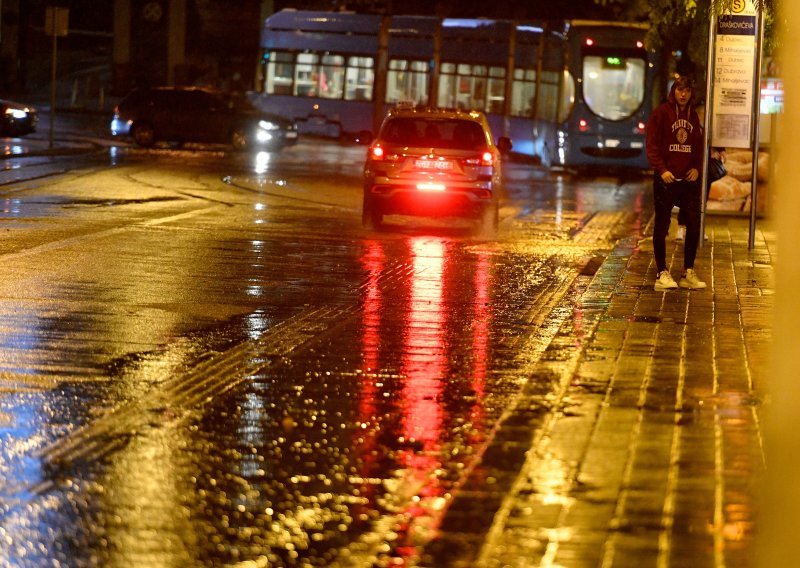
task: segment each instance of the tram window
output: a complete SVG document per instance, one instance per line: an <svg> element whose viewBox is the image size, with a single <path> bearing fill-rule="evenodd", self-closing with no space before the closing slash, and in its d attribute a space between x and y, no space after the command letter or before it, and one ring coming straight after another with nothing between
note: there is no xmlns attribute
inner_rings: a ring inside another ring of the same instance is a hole
<svg viewBox="0 0 800 568"><path fill-rule="evenodd" d="M574 77L566 68L563 73L560 105L558 115L558 121L561 122L565 121L572 112L575 102L575 94L576 90Z"/></svg>
<svg viewBox="0 0 800 568"><path fill-rule="evenodd" d="M294 90L293 94L297 96L317 96L317 85L319 82L318 69L319 55L311 53L299 53L297 56L297 62L295 66Z"/></svg>
<svg viewBox="0 0 800 568"><path fill-rule="evenodd" d="M561 73L553 71L543 71L541 75L541 79L539 87L540 91L538 99L538 109L537 118L547 121L556 121L559 105L559 84L561 80Z"/></svg>
<svg viewBox="0 0 800 568"><path fill-rule="evenodd" d="M514 70L514 80L512 86L512 99L510 109L511 116L528 117L533 116L533 107L535 99L536 82L535 84L536 71L532 69L523 69L519 68Z"/></svg>
<svg viewBox="0 0 800 568"><path fill-rule="evenodd" d="M502 67L489 67L488 94L485 110L490 113L502 113L505 97L505 80L506 70Z"/></svg>
<svg viewBox="0 0 800 568"><path fill-rule="evenodd" d="M317 77L317 96L324 98L339 99L343 98L345 69L344 66L344 56L338 55L324 54L321 59L321 65Z"/></svg>
<svg viewBox="0 0 800 568"><path fill-rule="evenodd" d="M505 69L501 67L489 67L482 65L442 63L440 75L438 105L445 108L473 109L484 110L490 112L502 112L504 98L505 80Z"/></svg>
<svg viewBox="0 0 800 568"><path fill-rule="evenodd" d="M583 59L583 97L592 112L610 120L621 120L633 115L643 102L645 92L646 63L643 59L635 57L621 57L610 54L586 55Z"/></svg>
<svg viewBox="0 0 800 568"><path fill-rule="evenodd" d="M354 100L367 101L372 100L374 79L374 69L373 65L374 61L372 57L348 57L346 75L346 83L345 100Z"/></svg>
<svg viewBox="0 0 800 568"><path fill-rule="evenodd" d="M427 96L429 81L428 64L424 61L420 61L400 59L392 59L389 63L387 78L386 103L411 102L415 104L428 104Z"/></svg>
<svg viewBox="0 0 800 568"><path fill-rule="evenodd" d="M269 94L284 95L288 95L292 94L292 86L294 74L294 58L293 54L286 52L273 51L266 54L265 92Z"/></svg>

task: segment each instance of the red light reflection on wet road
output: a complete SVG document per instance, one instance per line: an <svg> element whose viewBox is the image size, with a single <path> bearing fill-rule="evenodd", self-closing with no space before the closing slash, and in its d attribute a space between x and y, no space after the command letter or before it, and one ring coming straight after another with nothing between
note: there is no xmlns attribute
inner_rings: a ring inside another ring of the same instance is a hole
<svg viewBox="0 0 800 568"><path fill-rule="evenodd" d="M357 435L362 475L366 480L387 474L379 464L383 441L397 448L391 457L406 487L413 487L416 495L402 513L410 527L418 521L428 529L435 529L443 512L446 489L436 475L452 457L448 448L453 444L480 445L485 439L485 412L483 406L489 367L492 317L491 313L492 259L491 254L464 254L457 243L447 239L426 236L409 238L398 251L390 251L399 243L376 240L367 242L361 260L367 278L362 292L361 381L358 395L360 420L364 429ZM467 401L471 433L459 442L453 438L449 404L461 405ZM395 555L410 557L417 552L410 537L398 539ZM374 497L376 488L363 486L360 495ZM387 277L396 285L387 287Z"/></svg>

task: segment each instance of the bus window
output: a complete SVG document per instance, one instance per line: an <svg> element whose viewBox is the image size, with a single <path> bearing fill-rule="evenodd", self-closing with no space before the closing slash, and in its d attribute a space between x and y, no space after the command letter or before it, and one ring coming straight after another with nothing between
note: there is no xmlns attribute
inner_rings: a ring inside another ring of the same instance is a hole
<svg viewBox="0 0 800 568"><path fill-rule="evenodd" d="M348 63L346 73L346 84L345 99L350 100L367 101L372 100L374 79L374 61L372 57L354 57L348 57Z"/></svg>
<svg viewBox="0 0 800 568"><path fill-rule="evenodd" d="M318 96L317 89L317 83L319 82L318 69L319 55L310 53L299 53L297 56L297 62L295 67L294 88L293 94L297 96Z"/></svg>
<svg viewBox="0 0 800 568"><path fill-rule="evenodd" d="M326 54L322 56L322 63L318 74L317 89L318 96L323 98L338 99L343 98L345 69L344 66L344 57L340 55Z"/></svg>
<svg viewBox="0 0 800 568"><path fill-rule="evenodd" d="M294 55L288 52L271 51L266 56L266 69L264 90L267 94L286 95L292 94L292 85L294 73Z"/></svg>
<svg viewBox="0 0 800 568"><path fill-rule="evenodd" d="M512 99L510 109L511 116L525 117L529 117L533 116L533 106L535 98L535 78L536 72L532 69L514 69L514 80L512 86Z"/></svg>
<svg viewBox="0 0 800 568"><path fill-rule="evenodd" d="M610 54L585 55L583 59L583 95L589 109L599 116L611 120L620 120L630 117L642 104L644 96L646 62L641 58L618 56Z"/></svg>
<svg viewBox="0 0 800 568"><path fill-rule="evenodd" d="M424 105L428 103L427 97L429 81L428 66L425 61L419 61L399 59L392 59L389 63L387 78L386 103L411 102Z"/></svg>

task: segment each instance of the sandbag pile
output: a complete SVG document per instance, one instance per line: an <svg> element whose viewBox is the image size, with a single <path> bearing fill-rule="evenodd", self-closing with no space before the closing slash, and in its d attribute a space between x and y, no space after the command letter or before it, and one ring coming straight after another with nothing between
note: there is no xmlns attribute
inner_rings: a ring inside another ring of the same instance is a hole
<svg viewBox="0 0 800 568"><path fill-rule="evenodd" d="M731 149L726 151L727 158L725 164L728 174L711 185L709 192L708 210L727 211L742 211L749 210L749 202L751 191L752 165L752 154L750 150ZM759 197L759 210L763 210L766 185L769 169L769 153L759 151L757 173Z"/></svg>

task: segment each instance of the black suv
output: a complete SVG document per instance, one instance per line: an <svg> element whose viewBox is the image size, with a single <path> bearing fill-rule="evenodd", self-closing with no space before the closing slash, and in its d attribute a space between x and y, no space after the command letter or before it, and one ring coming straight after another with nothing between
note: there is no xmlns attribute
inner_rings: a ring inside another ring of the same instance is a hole
<svg viewBox="0 0 800 568"><path fill-rule="evenodd" d="M165 87L145 90L136 90L123 99L115 109L114 116L110 126L112 134L116 136L131 136L138 145L148 148L158 141L232 144L237 150L255 147L278 149L294 143L298 136L296 125L288 119L259 111L243 96L234 96L221 92L203 88L176 88Z"/></svg>

